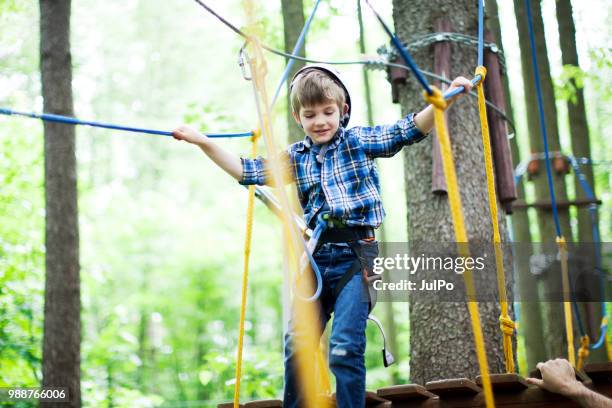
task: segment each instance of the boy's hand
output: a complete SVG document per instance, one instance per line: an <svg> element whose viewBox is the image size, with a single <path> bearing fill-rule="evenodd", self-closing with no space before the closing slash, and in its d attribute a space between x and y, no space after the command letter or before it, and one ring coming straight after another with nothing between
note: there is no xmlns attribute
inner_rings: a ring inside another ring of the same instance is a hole
<svg viewBox="0 0 612 408"><path fill-rule="evenodd" d="M462 86L464 87L464 91L461 93L453 97L448 100L449 104L453 103L459 98L468 93L472 90L473 86L470 80L464 77L460 76L453 80L446 92L448 92L454 89L458 88Z"/></svg>
<svg viewBox="0 0 612 408"><path fill-rule="evenodd" d="M177 128L172 132L172 136L176 139L185 141L193 144L202 145L206 144L209 140L208 137L200 133L195 129L191 127L186 125L182 125Z"/></svg>

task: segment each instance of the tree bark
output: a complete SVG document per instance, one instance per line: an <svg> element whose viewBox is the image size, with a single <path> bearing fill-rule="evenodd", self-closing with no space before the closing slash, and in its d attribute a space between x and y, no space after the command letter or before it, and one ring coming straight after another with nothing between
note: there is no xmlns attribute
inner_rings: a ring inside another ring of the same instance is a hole
<svg viewBox="0 0 612 408"><path fill-rule="evenodd" d="M520 299L527 300L520 303L521 312L519 317L520 321L518 332L524 335L527 366L522 371L534 370L537 363L546 360L546 351L544 346L540 305L537 301L537 284L534 276L530 273L529 259L524 256L516 256L515 261L515 276L517 276L517 285ZM526 208L513 208L512 225L514 241L517 246L531 242L530 226ZM503 52L503 47L497 1L487 2L487 24L494 36L498 46ZM506 111L506 116L513 120L513 111L510 91L507 75L502 75L502 84L504 88ZM521 161L517 140L517 135L510 139L510 146L515 166ZM524 184L526 177L516 184L517 200L525 201L525 189Z"/></svg>
<svg viewBox="0 0 612 408"><path fill-rule="evenodd" d="M568 99L567 104L569 124L571 139L572 152L575 157L583 157L590 158L590 143L588 123L586 114L583 89L577 86L576 82L572 79L576 92L574 101ZM562 64L579 67L578 56L576 46L575 28L570 0L557 0L556 9L562 58ZM593 241L592 231L593 225L588 207L578 207L577 211L578 227L578 242L585 243ZM602 316L601 307L598 303L585 304L587 312L586 329L592 340L599 338L600 325ZM589 361L608 361L604 346L590 352ZM581 168L588 184L595 194L595 186L592 166L588 165ZM587 195L583 190L577 177L573 177L577 199L586 199ZM598 222L597 215L594 222Z"/></svg>
<svg viewBox="0 0 612 408"><path fill-rule="evenodd" d="M70 403L40 403L44 407L62 406L81 407L80 380L80 292L79 269L79 245L75 140L75 130L73 126L55 123L44 122L45 147L45 189L46 223L45 235L46 253L45 265L46 269L43 348L43 387L69 387ZM45 112L73 116L71 56L70 49L70 0L40 0L40 28L41 32L40 51L42 90Z"/></svg>
<svg viewBox="0 0 612 408"><path fill-rule="evenodd" d="M470 321L465 303L442 303L420 302L411 295L410 302L411 341L411 381L421 383L441 378L464 377L476 377L479 373ZM465 98L448 110L448 123L451 136L465 219L470 240L492 241L492 228L485 215L489 213L483 157L477 109L473 100ZM432 168L431 139L405 149L405 164L406 192L408 211L408 234L411 241L436 243L455 242L447 195L433 195L430 190L430 184ZM436 20L443 16L447 17L456 31L475 36L477 29L477 18L473 2L466 0L435 0L428 2L416 2L405 0L393 0L396 31L401 39L409 42L417 36L432 32ZM498 320L500 309L498 303L481 303L479 307L490 372L504 372L504 366L501 336ZM452 42L451 77L459 75L472 76L476 65L476 48ZM422 90L414 79L410 78L405 85L400 85L399 92L403 113L420 110L424 104L421 94ZM429 48L422 48L413 53L416 63L421 69L433 71L433 54ZM501 236L506 237L505 221L501 219ZM510 291L508 299L511 305L512 296Z"/></svg>
<svg viewBox="0 0 612 408"><path fill-rule="evenodd" d="M302 0L281 0L284 30L284 44L285 52L291 53L298 39L305 22ZM289 88L290 82L293 76L298 70L304 66L304 63L296 60L287 78L287 111L288 137L289 143L297 142L304 138L304 133L302 129L297 126L292 115ZM304 45L298 54L303 57L305 56L306 42L304 42Z"/></svg>
<svg viewBox="0 0 612 408"><path fill-rule="evenodd" d="M543 153L543 145L539 120L530 43L528 34L527 13L522 0L514 0L514 6L516 17L520 48L530 146L532 153ZM560 147L554 91L551 76L546 44L544 35L540 1L531 1L536 50L543 95L544 112L547 128L549 148L551 152L559 151ZM543 333L548 357L567 356L567 345L564 324L563 308L561 303L546 302L541 304L543 312ZM551 210L537 209L537 214L540 239L541 243L554 241L556 234ZM544 160L541 159L538 173L533 178L536 200L550 200L551 196L548 187ZM564 176L553 172L553 183L557 200L567 200ZM572 239L568 209L559 209L559 215L562 233L568 241ZM545 274L543 283L549 288L560 288L560 277L552 274Z"/></svg>

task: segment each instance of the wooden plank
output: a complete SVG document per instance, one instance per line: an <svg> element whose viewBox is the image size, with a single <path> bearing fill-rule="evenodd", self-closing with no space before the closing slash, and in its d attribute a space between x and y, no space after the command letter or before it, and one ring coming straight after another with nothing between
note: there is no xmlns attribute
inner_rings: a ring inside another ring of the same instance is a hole
<svg viewBox="0 0 612 408"><path fill-rule="evenodd" d="M495 393L494 398L496 408L579 408L580 406L571 400L560 395L556 394L540 389L536 386L530 386L520 392L513 392ZM441 398L436 406L431 404L420 406L423 408L485 408L486 404L483 391L470 397L466 396L450 397Z"/></svg>
<svg viewBox="0 0 612 408"><path fill-rule="evenodd" d="M426 383L426 389L431 392L443 398L446 398L450 396L468 396L477 394L482 390L474 382L466 378L461 378L457 379L452 379L433 381Z"/></svg>
<svg viewBox="0 0 612 408"><path fill-rule="evenodd" d="M527 389L529 385L524 378L516 374L510 374L494 374L490 375L492 386L494 392L519 392ZM482 388L482 378L480 375L476 377L476 384Z"/></svg>
<svg viewBox="0 0 612 408"><path fill-rule="evenodd" d="M394 402L398 401L417 400L423 400L431 398L437 398L437 395L430 392L423 386L416 384L406 384L404 385L398 385L381 388L377 391L378 396Z"/></svg>
<svg viewBox="0 0 612 408"><path fill-rule="evenodd" d="M602 382L612 382L612 362L604 362L602 363L589 363L584 366L584 371L593 381L597 383Z"/></svg>
<svg viewBox="0 0 612 408"><path fill-rule="evenodd" d="M222 403L217 405L217 408L233 408L234 406L233 402L225 402L227 403ZM239 404L239 408L244 408L244 404Z"/></svg>
<svg viewBox="0 0 612 408"><path fill-rule="evenodd" d="M371 391L366 391L366 404L365 404L367 408L387 408L392 406L391 401L385 399L380 396L375 392Z"/></svg>
<svg viewBox="0 0 612 408"><path fill-rule="evenodd" d="M366 396L365 407L370 408L391 408L391 402L381 397L375 392L366 390ZM318 398L319 404L317 405L332 408L337 407L336 397L336 393L334 393L330 396L320 395Z"/></svg>
<svg viewBox="0 0 612 408"><path fill-rule="evenodd" d="M283 404L282 400L274 399L271 399L267 400L261 400L253 401L249 402L244 405L245 408L282 408Z"/></svg>

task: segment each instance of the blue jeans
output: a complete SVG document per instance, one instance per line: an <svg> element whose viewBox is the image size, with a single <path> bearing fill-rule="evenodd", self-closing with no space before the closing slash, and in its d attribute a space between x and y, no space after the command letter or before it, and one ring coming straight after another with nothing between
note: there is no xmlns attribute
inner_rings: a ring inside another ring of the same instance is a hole
<svg viewBox="0 0 612 408"><path fill-rule="evenodd" d="M342 408L354 407L363 408L365 404L365 364L364 357L366 345L365 332L368 314L367 290L361 273L356 273L336 296L334 291L339 280L352 267L356 257L351 248L346 244L334 244L328 243L321 246L314 257L323 277L323 289L319 302L319 325L316 339L320 337L333 311L334 317L329 348L329 366L336 379L336 395L337 407ZM289 323L289 331L285 336L285 375L284 408L300 407L304 405L299 389L299 380L296 375L294 343L299 343L301 336L297 331L292 318Z"/></svg>

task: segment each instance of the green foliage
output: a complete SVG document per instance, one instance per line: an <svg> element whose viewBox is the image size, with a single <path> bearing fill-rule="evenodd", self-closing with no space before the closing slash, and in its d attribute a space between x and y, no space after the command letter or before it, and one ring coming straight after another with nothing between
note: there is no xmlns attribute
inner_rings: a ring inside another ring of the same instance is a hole
<svg viewBox="0 0 612 408"><path fill-rule="evenodd" d="M77 141L81 246L82 324L82 392L84 407L123 407L178 406L197 401L206 406L232 398L238 330L246 200L245 190L202 157L199 149L165 138L79 128ZM243 41L190 2L167 4L142 0L117 2L74 1L72 25L75 109L78 116L165 129L186 122L206 132L243 131L258 126L250 81L243 81L235 56ZM16 118L0 119L0 352L0 385L36 386L40 383L44 276L44 207L42 133L38 123ZM241 393L242 399L278 397L282 389L282 254L278 221L261 203L256 205ZM36 2L0 0L0 105L26 109L39 106L37 15ZM593 68L587 73L568 67L560 80L560 94L571 100L576 88L594 89L587 100L593 120L595 149L600 159L611 157L605 134L609 128L610 76L610 48L593 50ZM353 5L334 1L322 3L308 38L309 55L352 56L350 27L346 32L347 41L329 42L330 28L338 28L336 21L353 19ZM369 389L389 384L389 370L381 367L382 340L373 326L368 326L366 359ZM282 22L279 3L259 3L258 26L266 43L282 49ZM409 325L398 318L397 380L409 381ZM219 2L221 11L239 25L244 14L239 1ZM272 88L285 59L269 56L268 87ZM248 153L248 140L222 140L223 147L237 154ZM609 192L609 171L597 171L598 191ZM602 213L603 236L611 237L610 214ZM405 304L394 305L397 316L406 316ZM304 1L306 16L311 11L315 0ZM378 89L388 86L382 74ZM389 179L395 183L400 166ZM389 98L379 91L380 101ZM380 111L392 109L381 104Z"/></svg>
<svg viewBox="0 0 612 408"><path fill-rule="evenodd" d="M44 222L43 201L40 188L42 183L41 176L42 155L39 128L30 128L31 133L21 132L16 124L0 124L0 182L3 186L0 192L0 386L37 386L40 379L42 320L43 275L44 253L42 242L42 234Z"/></svg>
<svg viewBox="0 0 612 408"><path fill-rule="evenodd" d="M582 89L584 86L585 72L578 67L573 65L564 65L562 73L555 83L555 96L561 100L570 101L575 104L577 102L576 95L577 89Z"/></svg>
<svg viewBox="0 0 612 408"><path fill-rule="evenodd" d="M0 16L6 14L11 13L15 13L18 9L18 4L17 0L0 0Z"/></svg>

